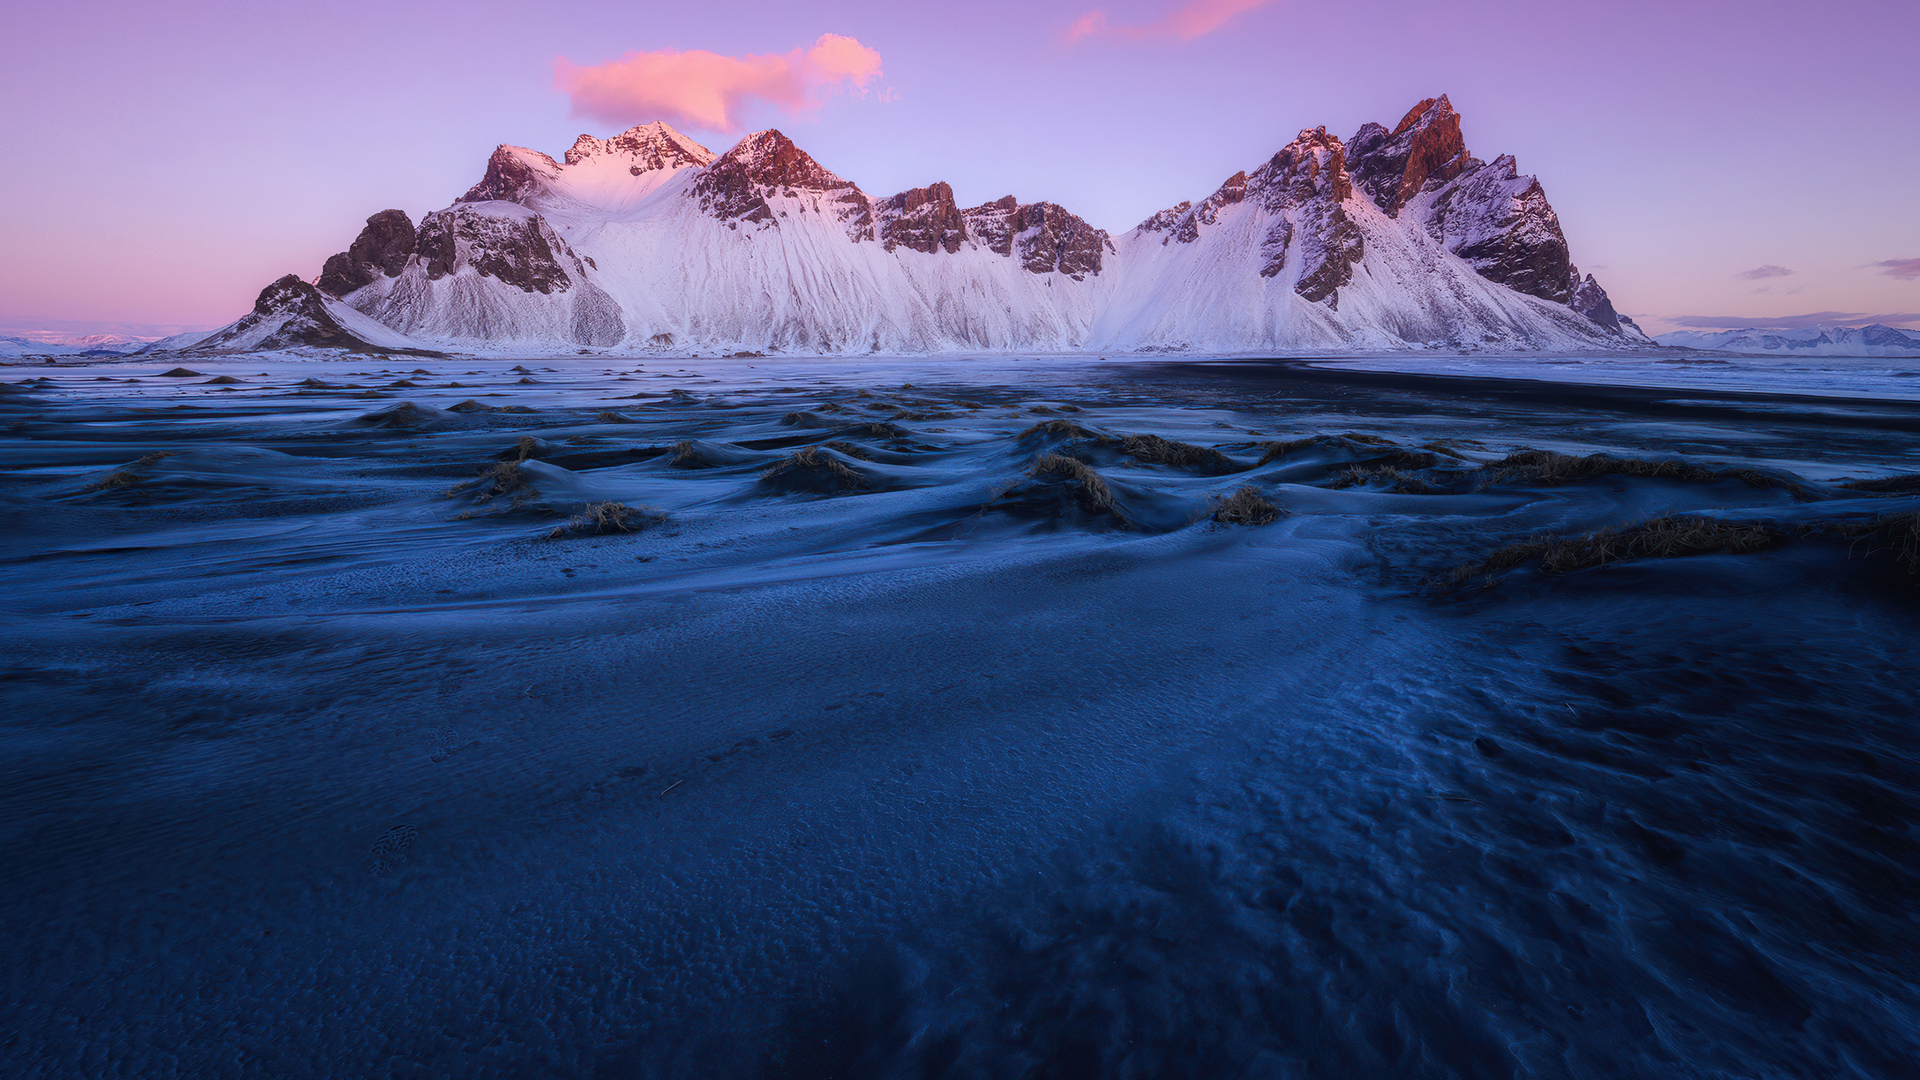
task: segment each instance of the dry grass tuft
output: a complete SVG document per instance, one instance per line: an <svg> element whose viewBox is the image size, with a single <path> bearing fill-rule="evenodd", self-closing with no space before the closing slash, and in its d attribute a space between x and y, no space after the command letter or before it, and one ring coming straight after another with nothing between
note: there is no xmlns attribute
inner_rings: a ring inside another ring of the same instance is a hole
<svg viewBox="0 0 1920 1080"><path fill-rule="evenodd" d="M1736 479L1756 488L1784 487L1799 492L1796 486L1750 469L1738 468L1712 468L1672 459L1656 460L1621 458L1606 454L1575 456L1547 450L1524 449L1485 467L1489 475L1488 483L1520 482L1558 484L1610 475L1674 480L1691 483L1710 483L1725 479Z"/></svg>
<svg viewBox="0 0 1920 1080"><path fill-rule="evenodd" d="M618 502L606 501L586 504L581 512L555 528L548 534L547 539L560 539L570 536L586 536L636 532L647 526L667 521L667 515L659 511L645 508L634 508Z"/></svg>
<svg viewBox="0 0 1920 1080"><path fill-rule="evenodd" d="M1029 473L1037 479L1059 481L1078 486L1078 498L1084 508L1093 513L1117 512L1111 490L1102 477L1088 465L1074 458L1059 454L1049 453L1037 457L1030 466Z"/></svg>
<svg viewBox="0 0 1920 1080"><path fill-rule="evenodd" d="M838 440L834 440L821 444L849 457L865 461L872 461L876 460L869 450L857 444Z"/></svg>
<svg viewBox="0 0 1920 1080"><path fill-rule="evenodd" d="M839 434L857 436L866 436L883 439L898 439L907 438L910 434L907 430L890 423L877 421L855 425L842 430Z"/></svg>
<svg viewBox="0 0 1920 1080"><path fill-rule="evenodd" d="M616 424L635 423L633 419L615 411L602 411L595 416L596 422Z"/></svg>
<svg viewBox="0 0 1920 1080"><path fill-rule="evenodd" d="M1672 558L1716 553L1747 554L1767 550L1786 540L1785 532L1768 524L1729 522L1714 518L1669 515L1630 525L1602 529L1577 537L1546 535L1506 546L1479 561L1456 568L1432 583L1437 592L1450 593L1477 579L1490 588L1503 574L1534 562L1544 574L1560 574L1642 558Z"/></svg>
<svg viewBox="0 0 1920 1080"><path fill-rule="evenodd" d="M1851 481L1839 485L1844 489L1880 493L1907 493L1920 492L1920 474L1908 474Z"/></svg>
<svg viewBox="0 0 1920 1080"><path fill-rule="evenodd" d="M707 463L702 460L694 441L689 440L680 440L674 447L669 465L675 467L702 467Z"/></svg>
<svg viewBox="0 0 1920 1080"><path fill-rule="evenodd" d="M1330 486L1335 489L1342 489L1384 483L1392 494L1432 494L1440 490L1430 485L1417 476L1392 465L1356 466L1348 468L1337 474Z"/></svg>
<svg viewBox="0 0 1920 1080"><path fill-rule="evenodd" d="M1322 441L1324 437L1315 435L1268 443L1262 456L1256 463L1256 468L1288 456L1297 451Z"/></svg>
<svg viewBox="0 0 1920 1080"><path fill-rule="evenodd" d="M1239 471L1240 467L1219 450L1168 440L1157 435L1145 434L1125 436L1118 444L1118 451L1143 463L1189 468L1215 475Z"/></svg>
<svg viewBox="0 0 1920 1080"><path fill-rule="evenodd" d="M1868 545L1868 554L1884 551L1891 553L1906 573L1920 578L1920 509L1883 515L1869 521L1815 523L1807 527L1807 532L1816 535L1835 535Z"/></svg>
<svg viewBox="0 0 1920 1080"><path fill-rule="evenodd" d="M870 485L865 477L819 447L805 447L774 465L762 473L761 480L779 482L786 486L821 488L832 490L862 490Z"/></svg>
<svg viewBox="0 0 1920 1080"><path fill-rule="evenodd" d="M1016 436L1016 441L1025 442L1036 438L1049 437L1060 437L1068 439L1097 439L1102 438L1098 434L1071 421L1056 419L1042 422L1026 429Z"/></svg>
<svg viewBox="0 0 1920 1080"><path fill-rule="evenodd" d="M1212 520L1223 524L1256 526L1270 524L1286 512L1265 498L1255 487L1243 487L1228 495L1216 495L1211 498L1213 505Z"/></svg>
<svg viewBox="0 0 1920 1080"><path fill-rule="evenodd" d="M157 451L145 455L126 468L117 470L86 486L83 490L87 492L120 490L141 482L147 478L137 471L149 468L161 460L174 455L169 451Z"/></svg>

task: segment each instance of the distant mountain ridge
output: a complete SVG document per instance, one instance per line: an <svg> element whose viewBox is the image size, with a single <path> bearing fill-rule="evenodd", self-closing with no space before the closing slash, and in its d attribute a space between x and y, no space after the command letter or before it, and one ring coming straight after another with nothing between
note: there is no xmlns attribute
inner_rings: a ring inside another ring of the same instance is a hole
<svg viewBox="0 0 1920 1080"><path fill-rule="evenodd" d="M413 222L397 209L374 214L348 249L327 260L312 296L276 283L287 326L315 325L315 345L343 341L312 314L325 310L348 336L404 341L416 346L566 352L588 349L738 350L838 354L879 352L1388 350L1431 346L1474 349L1638 349L1652 344L1574 264L1558 219L1536 178L1520 174L1512 156L1482 162L1467 152L1458 116L1445 96L1420 102L1393 128L1368 123L1350 141L1308 128L1254 171L1237 173L1199 203L1179 203L1116 237L1052 202L1024 203L1012 196L962 208L945 182L876 198L824 167L778 131L756 132L718 156L661 122L606 138L581 135L562 160L512 145L495 149L479 182L451 205ZM201 349L264 348L254 329L277 317L256 307L251 328L227 327Z"/></svg>
<svg viewBox="0 0 1920 1080"><path fill-rule="evenodd" d="M1920 357L1920 332L1876 323L1858 327L1826 326L1787 329L1747 328L1714 331L1702 330L1680 331L1659 335L1658 342L1663 345L1716 351L1834 356L1893 357Z"/></svg>

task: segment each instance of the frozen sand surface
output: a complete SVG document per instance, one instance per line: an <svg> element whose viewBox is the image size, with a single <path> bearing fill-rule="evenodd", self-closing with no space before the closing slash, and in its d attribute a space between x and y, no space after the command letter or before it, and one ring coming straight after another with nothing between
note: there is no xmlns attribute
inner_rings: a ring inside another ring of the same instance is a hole
<svg viewBox="0 0 1920 1080"><path fill-rule="evenodd" d="M1781 520L1911 509L1915 499L1839 489L1840 479L1917 472L1912 404L1588 392L1330 381L1279 367L1014 362L611 361L195 361L214 384L126 364L52 370L44 387L6 392L3 581L8 638L0 839L10 871L6 1071L25 1076L1234 1075L1892 1074L1915 1055L1914 923L1915 603L1888 561L1832 540L1543 579L1524 571L1488 593L1441 603L1413 592L1420 579L1536 530L1576 531L1677 509ZM1342 468L1451 439L1462 470L1521 446L1738 463L1800 479L1805 490L1612 478L1559 486L1463 483L1439 495L1331 486ZM1217 447L1245 469L1224 475L1130 461L1111 446L1022 431L1048 419ZM1047 448L1092 458L1136 530L1019 486L1026 463ZM760 473L798 448L832 441L872 489L830 497L780 493ZM583 501L657 506L670 520L629 535L542 539ZM1207 497L1252 483L1292 514L1259 529L1206 523ZM450 495L526 437L540 441L524 465L537 497ZM1255 466L1271 440L1355 431L1393 443L1322 442ZM672 464L681 440L713 448L700 469Z"/></svg>

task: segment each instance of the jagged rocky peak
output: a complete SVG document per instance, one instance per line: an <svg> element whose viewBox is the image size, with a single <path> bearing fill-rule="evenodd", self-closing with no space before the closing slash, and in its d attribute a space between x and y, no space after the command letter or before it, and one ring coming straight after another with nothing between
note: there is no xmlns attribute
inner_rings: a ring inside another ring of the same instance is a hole
<svg viewBox="0 0 1920 1080"><path fill-rule="evenodd" d="M923 188L915 188L875 202L874 211L880 240L889 251L902 247L926 253L938 250L953 254L969 239L965 217L956 203L950 184L938 182Z"/></svg>
<svg viewBox="0 0 1920 1080"><path fill-rule="evenodd" d="M416 230L408 215L397 209L386 209L367 218L363 229L347 250L329 257L317 282L321 290L336 297L342 297L370 283L378 273L393 278L400 273L416 250Z"/></svg>
<svg viewBox="0 0 1920 1080"><path fill-rule="evenodd" d="M1557 217L1536 177L1519 175L1514 157L1506 155L1472 169L1439 190L1426 210L1426 230L1472 266L1483 277L1523 293L1564 304L1570 302L1572 266L1568 245Z"/></svg>
<svg viewBox="0 0 1920 1080"><path fill-rule="evenodd" d="M565 164L571 166L595 157L614 156L630 158L629 171L635 175L654 170L710 165L716 158L715 153L662 122L658 121L635 127L605 140L582 133L564 156Z"/></svg>
<svg viewBox="0 0 1920 1080"><path fill-rule="evenodd" d="M457 200L457 204L496 200L523 203L531 196L543 192L560 174L561 165L543 152L503 144L497 147L490 157L483 179Z"/></svg>
<svg viewBox="0 0 1920 1080"><path fill-rule="evenodd" d="M1459 118L1445 94L1418 102L1391 132L1378 124L1365 124L1348 144L1349 168L1356 183L1381 209L1395 217L1406 204L1430 184L1437 186L1452 180L1476 164L1466 151Z"/></svg>
<svg viewBox="0 0 1920 1080"><path fill-rule="evenodd" d="M808 194L821 196L814 207L835 217L845 228L850 239L857 241L874 239L871 203L857 186L822 167L781 132L770 130L754 133L708 165L695 180L691 191L708 213L732 224L777 223L777 217L766 198L776 196L792 198Z"/></svg>
<svg viewBox="0 0 1920 1080"><path fill-rule="evenodd" d="M540 214L525 210L496 214L473 206L460 205L425 215L418 230L417 253L431 281L469 267L482 276L491 277L529 293L549 294L566 291L586 275L580 259Z"/></svg>
<svg viewBox="0 0 1920 1080"><path fill-rule="evenodd" d="M1012 195L962 212L970 237L998 254L1019 257L1025 270L1034 273L1060 272L1077 280L1102 271L1105 254L1115 249L1106 231L1094 228L1079 217L1050 202L1023 205Z"/></svg>
<svg viewBox="0 0 1920 1080"><path fill-rule="evenodd" d="M1346 169L1347 153L1345 145L1322 126L1302 131L1246 180L1247 189L1260 195L1262 203L1270 210L1278 210L1317 198L1330 198L1336 202L1345 200L1351 194L1351 179Z"/></svg>
<svg viewBox="0 0 1920 1080"><path fill-rule="evenodd" d="M1262 243L1262 277L1280 276L1296 249L1300 263L1293 290L1304 299L1338 309L1338 290L1352 279L1353 267L1365 257L1363 236L1343 205L1353 192L1345 144L1321 127L1306 129L1247 179L1248 194L1278 216Z"/></svg>
<svg viewBox="0 0 1920 1080"><path fill-rule="evenodd" d="M827 170L778 130L768 130L751 134L713 162L706 175L737 174L749 183L768 188L807 191L828 191L857 186Z"/></svg>

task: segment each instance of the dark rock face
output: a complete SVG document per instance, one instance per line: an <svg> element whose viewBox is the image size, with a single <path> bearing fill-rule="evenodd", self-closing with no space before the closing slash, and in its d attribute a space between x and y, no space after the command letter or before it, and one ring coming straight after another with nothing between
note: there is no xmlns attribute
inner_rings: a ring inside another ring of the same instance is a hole
<svg viewBox="0 0 1920 1080"><path fill-rule="evenodd" d="M1266 209L1284 215L1270 230L1264 242L1262 276L1273 277L1285 269L1287 254L1296 235L1303 266L1294 291L1309 302L1326 302L1337 308L1337 290L1351 280L1353 267L1364 255L1364 240L1342 204L1352 193L1352 182L1346 170L1345 144L1322 128L1302 130L1296 138L1247 179L1248 197L1257 197Z"/></svg>
<svg viewBox="0 0 1920 1080"><path fill-rule="evenodd" d="M455 202L466 203L496 200L524 203L529 197L545 190L548 182L558 176L560 165L549 156L533 151L502 145L492 153L483 179ZM529 164L527 157L534 159Z"/></svg>
<svg viewBox="0 0 1920 1080"><path fill-rule="evenodd" d="M1138 227L1141 231L1158 232L1167 232L1173 229L1187 214L1193 208L1191 201L1183 201L1170 208L1157 212L1141 223Z"/></svg>
<svg viewBox="0 0 1920 1080"><path fill-rule="evenodd" d="M391 278L398 275L416 249L416 232L413 224L404 212L389 208L369 217L363 229L346 252L336 253L327 260L317 284L321 290L335 297L342 297L370 283L377 272Z"/></svg>
<svg viewBox="0 0 1920 1080"><path fill-rule="evenodd" d="M1470 263L1481 276L1520 292L1563 304L1570 302L1572 266L1568 246L1557 218L1536 178L1518 176L1515 160L1506 155L1470 171L1442 190L1434 202L1427 224L1430 235L1444 239L1449 249Z"/></svg>
<svg viewBox="0 0 1920 1080"><path fill-rule="evenodd" d="M774 192L791 197L805 191L826 195L827 207L846 227L851 240L874 239L872 211L869 201L857 186L826 170L776 129L752 135L709 165L693 183L692 191L708 214L721 219L742 224L777 221L764 196Z"/></svg>
<svg viewBox="0 0 1920 1080"><path fill-rule="evenodd" d="M1216 222L1220 211L1225 207L1239 203L1245 198L1248 186L1248 176L1244 171L1235 173L1214 193L1204 200L1172 230L1171 239L1183 243L1190 243L1197 239L1200 225L1210 225Z"/></svg>
<svg viewBox="0 0 1920 1080"><path fill-rule="evenodd" d="M195 344L191 351L221 352L239 348L266 350L303 346L332 347L382 352L343 328L327 310L321 294L314 286L289 273L261 290L252 310L233 325ZM264 328L267 332L258 340L253 340Z"/></svg>
<svg viewBox="0 0 1920 1080"><path fill-rule="evenodd" d="M1406 203L1430 184L1437 186L1458 177L1470 164L1461 132L1459 117L1444 94L1436 99L1426 99L1414 106L1391 133L1378 124L1365 124L1348 145L1350 167L1355 183L1389 216L1397 216Z"/></svg>
<svg viewBox="0 0 1920 1080"><path fill-rule="evenodd" d="M475 271L526 291L544 294L567 290L585 273L577 257L537 213L516 219L470 211L459 206L428 214L420 224L417 248L429 279L439 279L468 264Z"/></svg>
<svg viewBox="0 0 1920 1080"><path fill-rule="evenodd" d="M970 236L997 254L1019 257L1024 269L1032 273L1061 272L1077 280L1101 272L1105 253L1114 249L1108 235L1054 203L1020 204L1012 195L962 212Z"/></svg>
<svg viewBox="0 0 1920 1080"><path fill-rule="evenodd" d="M924 253L940 250L950 254L955 253L968 238L965 218L955 203L951 186L941 181L925 188L916 188L876 202L874 206L879 238L889 252L900 246Z"/></svg>
<svg viewBox="0 0 1920 1080"><path fill-rule="evenodd" d="M1621 334L1626 321L1616 311L1608 295L1590 273L1582 280L1577 269L1571 269L1569 277L1569 306L1611 333Z"/></svg>

